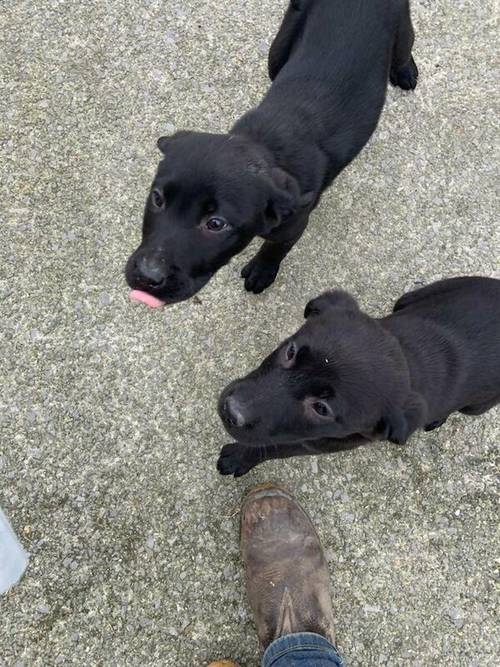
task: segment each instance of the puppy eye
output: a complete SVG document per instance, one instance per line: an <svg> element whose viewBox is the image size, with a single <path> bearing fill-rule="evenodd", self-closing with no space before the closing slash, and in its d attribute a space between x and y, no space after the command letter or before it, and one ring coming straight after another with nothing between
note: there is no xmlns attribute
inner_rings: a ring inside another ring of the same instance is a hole
<svg viewBox="0 0 500 667"><path fill-rule="evenodd" d="M312 408L315 413L322 417L327 417L333 415L330 407L327 402L321 401L316 401L312 404Z"/></svg>
<svg viewBox="0 0 500 667"><path fill-rule="evenodd" d="M228 223L224 219L217 217L211 217L205 224L206 228L212 232L218 232L222 231L228 227Z"/></svg>
<svg viewBox="0 0 500 667"><path fill-rule="evenodd" d="M152 202L155 208L160 209L164 207L165 202L164 198L162 194L159 190L155 188L152 192L151 199L152 197Z"/></svg>

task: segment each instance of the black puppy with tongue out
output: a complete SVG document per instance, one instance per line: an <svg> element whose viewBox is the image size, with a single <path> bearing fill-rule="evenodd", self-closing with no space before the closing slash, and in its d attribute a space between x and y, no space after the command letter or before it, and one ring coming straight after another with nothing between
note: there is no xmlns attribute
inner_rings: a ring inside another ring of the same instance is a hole
<svg viewBox="0 0 500 667"><path fill-rule="evenodd" d="M142 242L126 264L126 277L134 298L154 307L188 299L203 287L217 271L258 236L266 240L258 253L242 270L247 290L258 294L274 282L281 262L306 229L311 211L318 205L322 193L357 155L375 130L385 99L388 80L406 90L416 88L418 71L411 55L413 33L407 0L373 0L359 4L348 0L292 0L269 53L269 74L273 83L260 105L242 117L227 135L183 131L157 141L163 156L152 184L144 214Z"/></svg>

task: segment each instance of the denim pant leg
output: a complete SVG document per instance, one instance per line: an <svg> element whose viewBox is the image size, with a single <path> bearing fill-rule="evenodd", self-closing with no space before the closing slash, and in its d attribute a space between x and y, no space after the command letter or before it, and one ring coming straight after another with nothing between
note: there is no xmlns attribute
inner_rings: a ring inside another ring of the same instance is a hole
<svg viewBox="0 0 500 667"><path fill-rule="evenodd" d="M262 659L262 667L345 667L342 659L333 645L325 638L317 634L305 632L282 636L276 640L267 648Z"/></svg>

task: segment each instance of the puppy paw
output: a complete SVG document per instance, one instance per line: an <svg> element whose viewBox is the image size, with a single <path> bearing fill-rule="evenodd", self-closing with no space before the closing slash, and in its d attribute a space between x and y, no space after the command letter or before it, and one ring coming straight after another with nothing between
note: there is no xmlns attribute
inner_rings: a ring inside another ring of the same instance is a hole
<svg viewBox="0 0 500 667"><path fill-rule="evenodd" d="M442 419L434 421L429 423L424 426L424 431L427 432L431 431L438 428L444 424L447 420L447 418Z"/></svg>
<svg viewBox="0 0 500 667"><path fill-rule="evenodd" d="M279 265L265 262L255 257L243 268L241 275L244 279L245 290L257 294L262 292L274 282L279 269Z"/></svg>
<svg viewBox="0 0 500 667"><path fill-rule="evenodd" d="M245 475L250 469L254 467L255 463L248 457L246 448L235 443L232 443L224 446L221 450L217 464L217 470L222 475L232 475L236 478Z"/></svg>
<svg viewBox="0 0 500 667"><path fill-rule="evenodd" d="M410 60L409 64L396 70L392 68L390 75L390 81L393 86L397 86L404 90L413 90L416 88L418 79L418 69L413 57Z"/></svg>

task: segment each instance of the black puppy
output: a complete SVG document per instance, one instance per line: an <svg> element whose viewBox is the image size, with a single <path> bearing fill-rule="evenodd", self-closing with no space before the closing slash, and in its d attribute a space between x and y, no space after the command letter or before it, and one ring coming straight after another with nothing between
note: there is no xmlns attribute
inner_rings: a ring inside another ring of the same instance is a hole
<svg viewBox="0 0 500 667"><path fill-rule="evenodd" d="M228 134L220 135L185 131L159 139L158 146L165 156L158 167L145 208L142 243L127 262L126 277L130 287L169 303L185 300L202 288L217 271L258 236L266 240L258 253L242 271L246 289L257 294L273 283L281 262L305 230L311 211L318 205L321 194L356 156L375 130L386 96L387 81L406 90L416 87L418 71L411 54L414 37L407 0L293 0L269 52L269 73L273 84L259 107L243 116Z"/></svg>
<svg viewBox="0 0 500 667"><path fill-rule="evenodd" d="M397 301L392 315L376 320L361 312L353 298L342 291L329 292L309 302L305 310L306 323L248 376L229 385L219 399L219 413L229 434L239 442L223 447L218 463L220 473L240 476L266 459L333 452L384 439L402 445L416 429L431 430L443 424L451 413L458 411L468 415L479 415L500 402L500 280L476 277L465 277L441 281L405 295Z"/></svg>

